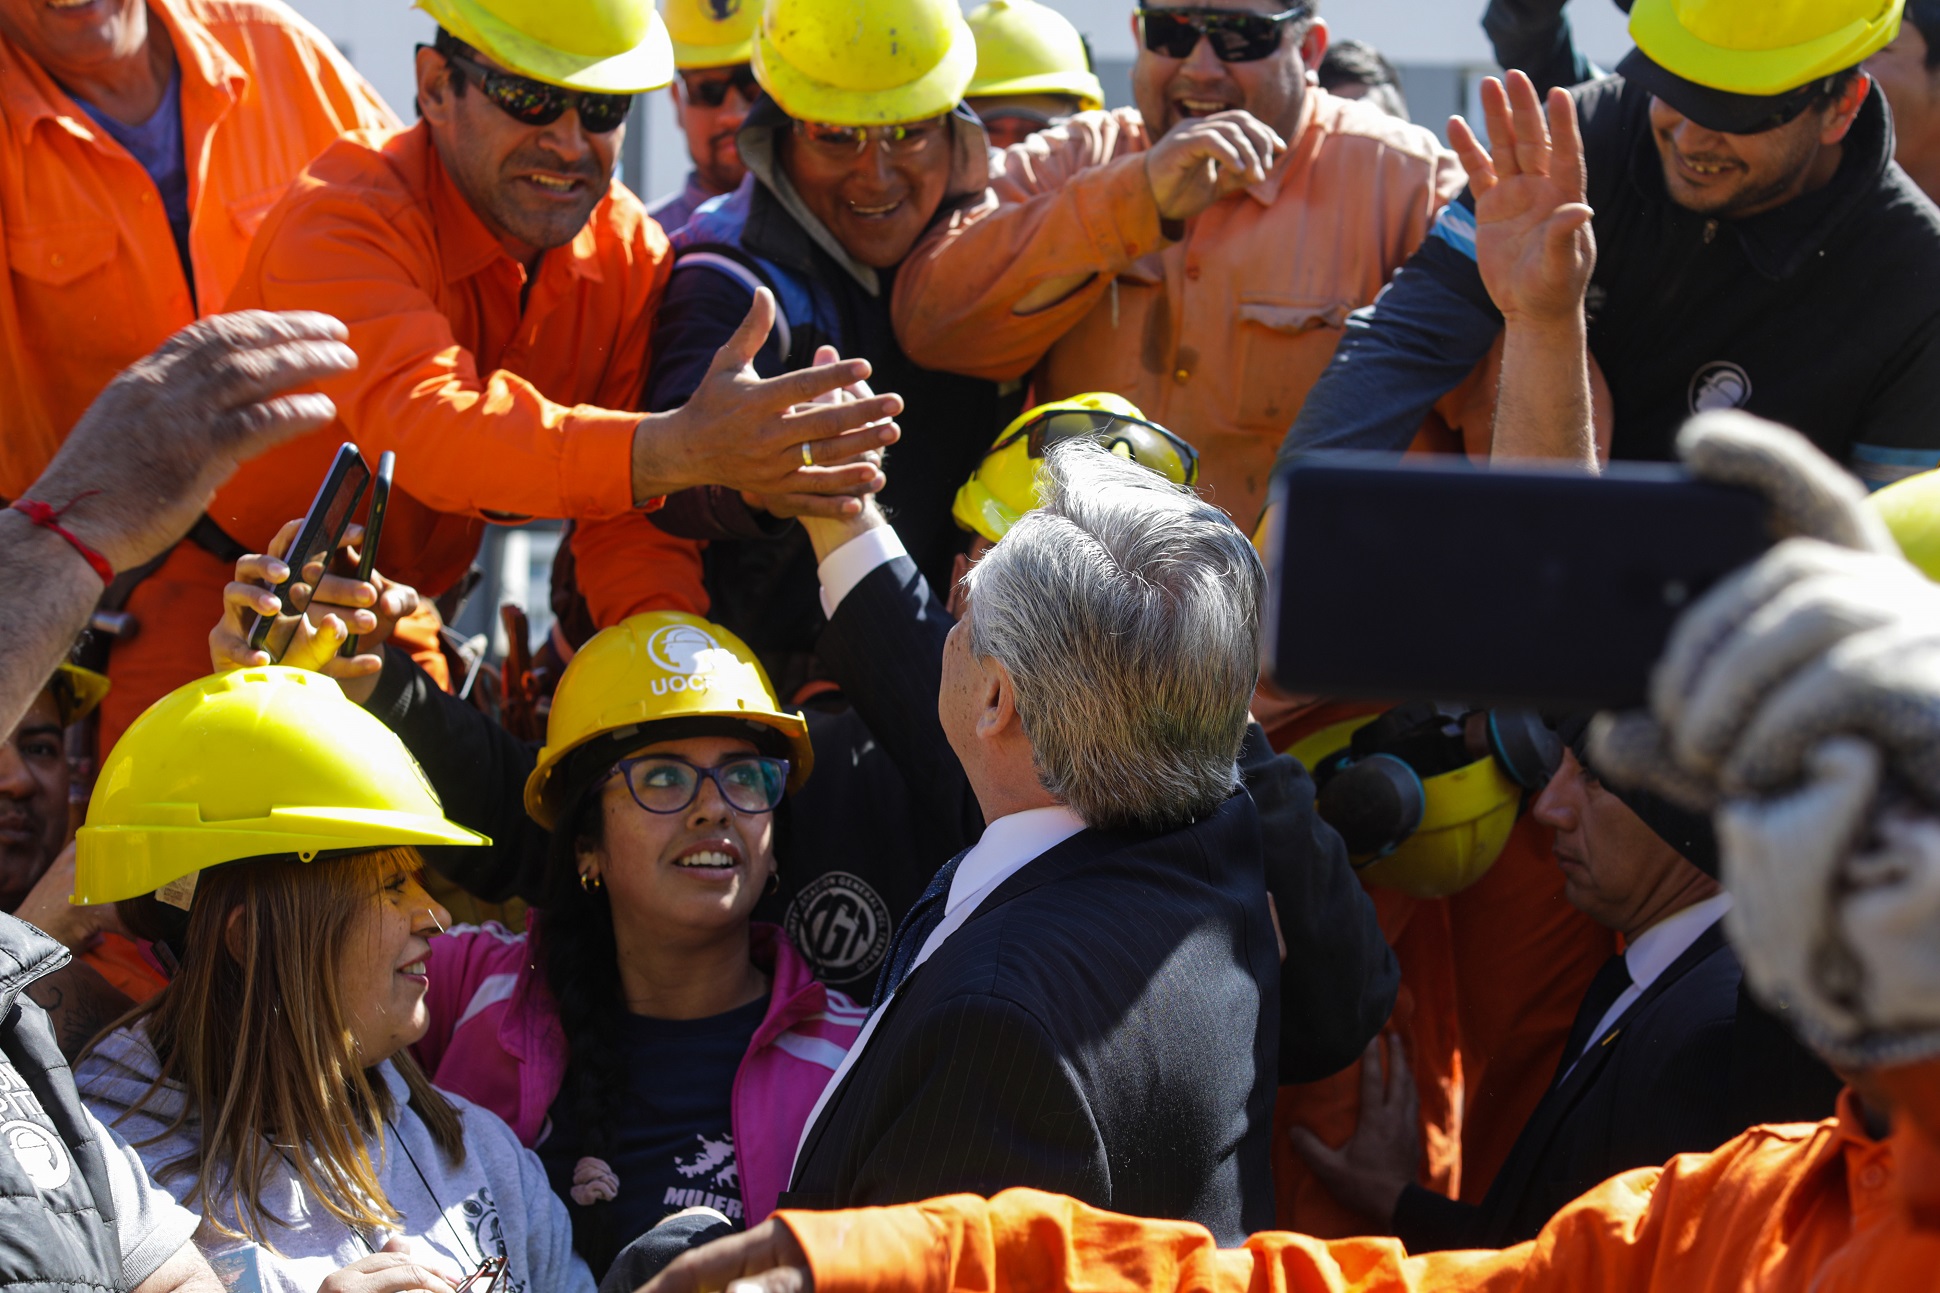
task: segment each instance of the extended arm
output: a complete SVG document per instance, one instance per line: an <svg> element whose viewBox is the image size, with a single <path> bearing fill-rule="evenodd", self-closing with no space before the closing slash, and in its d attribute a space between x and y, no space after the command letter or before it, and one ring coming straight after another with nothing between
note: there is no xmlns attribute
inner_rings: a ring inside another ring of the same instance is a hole
<svg viewBox="0 0 1940 1293"><path fill-rule="evenodd" d="M897 336L908 356L925 366L992 380L1018 379L1109 290L1119 271L1181 236L1183 221L1265 177L1286 145L1271 129L1241 110L1188 123L1148 148L1143 125L1132 111L1082 114L1002 154L982 203L955 214L928 236L899 268L892 305Z"/></svg>
<svg viewBox="0 0 1940 1293"><path fill-rule="evenodd" d="M984 826L981 810L937 717L944 641L955 623L910 558L900 554L868 571L838 602L817 644L817 654L868 729L902 771L927 821L956 824L959 846L973 842ZM879 510L871 503L863 520L841 527L822 521L807 524L819 558L826 559L844 540L878 528L893 536Z"/></svg>
<svg viewBox="0 0 1940 1293"><path fill-rule="evenodd" d="M1505 322L1505 347L1492 440L1491 460L1553 459L1594 472L1599 467L1593 424L1584 298L1596 259L1591 210L1585 203L1586 174L1575 104L1566 90L1551 89L1546 109L1526 75L1511 71L1506 85L1488 77L1480 89L1491 146L1486 152L1462 119L1451 121L1451 139L1467 169L1475 199L1477 256L1484 284Z"/></svg>
<svg viewBox="0 0 1940 1293"><path fill-rule="evenodd" d="M1467 194L1442 209L1422 246L1369 307L1351 313L1335 355L1308 396L1279 451L1280 463L1302 452L1325 450L1372 450L1398 453L1407 448L1436 402L1458 386L1487 355L1503 323L1483 284L1475 258L1475 212Z"/></svg>
<svg viewBox="0 0 1940 1293"><path fill-rule="evenodd" d="M1499 66L1505 69L1518 69L1528 75L1539 91L1546 93L1550 88L1574 86L1603 74L1598 68L1574 46L1572 31L1564 12L1566 0L1491 0L1481 22Z"/></svg>
<svg viewBox="0 0 1940 1293"><path fill-rule="evenodd" d="M1267 879L1288 952L1281 971L1280 1083L1313 1082L1339 1071L1355 1061L1389 1018L1399 987L1399 966L1379 926L1373 904L1356 877L1339 835L1317 817L1312 779L1293 757L1274 754L1259 726L1252 725L1241 751L1240 769L1260 815Z"/></svg>
<svg viewBox="0 0 1940 1293"><path fill-rule="evenodd" d="M102 392L24 498L57 510L59 523L117 571L134 568L164 551L188 531L216 488L244 460L284 440L324 425L335 413L328 399L312 394L283 396L284 392L355 368L357 358L342 342L344 328L326 315L247 312L215 317L192 325L115 378ZM0 514L0 642L0 730L11 730L86 623L104 585L100 575L73 545L16 510Z"/></svg>

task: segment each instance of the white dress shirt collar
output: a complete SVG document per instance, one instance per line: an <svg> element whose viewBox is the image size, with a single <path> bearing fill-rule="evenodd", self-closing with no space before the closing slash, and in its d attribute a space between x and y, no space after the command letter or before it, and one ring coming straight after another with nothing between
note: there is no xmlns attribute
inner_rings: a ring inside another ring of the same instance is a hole
<svg viewBox="0 0 1940 1293"><path fill-rule="evenodd" d="M1713 925L1723 918L1732 905L1730 894L1720 893L1673 913L1637 936L1626 948L1625 959L1633 984L1640 993L1648 988Z"/></svg>
<svg viewBox="0 0 1940 1293"><path fill-rule="evenodd" d="M1624 957L1632 982L1615 1000L1600 1019L1582 1053L1586 1056L1654 982L1709 929L1724 917L1732 905L1730 895L1722 892L1671 914L1639 935L1626 946Z"/></svg>
<svg viewBox="0 0 1940 1293"><path fill-rule="evenodd" d="M959 865L946 898L944 916L917 955L913 965L921 965L948 935L964 924L985 896L1022 868L1086 827L1077 813L1062 804L1015 812L988 824L979 842L970 849Z"/></svg>

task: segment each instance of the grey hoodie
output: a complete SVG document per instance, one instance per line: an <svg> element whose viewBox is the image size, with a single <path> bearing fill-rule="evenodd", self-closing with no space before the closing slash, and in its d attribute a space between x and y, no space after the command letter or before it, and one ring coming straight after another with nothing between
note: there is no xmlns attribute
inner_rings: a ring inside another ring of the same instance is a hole
<svg viewBox="0 0 1940 1293"><path fill-rule="evenodd" d="M385 1195L403 1220L400 1231L364 1234L351 1230L315 1202L292 1167L264 1181L261 1196L267 1212L286 1223L269 1237L277 1250L215 1234L205 1221L195 1237L226 1286L235 1293L313 1293L330 1273L373 1252L399 1232L408 1238L414 1250L433 1250L469 1276L489 1254L508 1258L498 1293L593 1293L594 1283L585 1262L572 1250L569 1216L550 1188L539 1158L520 1144L502 1119L460 1097L447 1095L461 1116L467 1158L461 1167L447 1162L419 1116L407 1106L408 1090L388 1061L377 1072L393 1094L396 1112L372 1153ZM162 1134L183 1104L182 1088L172 1083L160 1088L139 1113L130 1113L158 1073L158 1061L144 1034L124 1027L107 1036L74 1074L86 1105L134 1146L155 1181L181 1201L192 1183L186 1172L163 1174L163 1165L181 1157L195 1144L199 1129L193 1118L177 1133ZM225 1208L222 1223L239 1230L233 1211Z"/></svg>

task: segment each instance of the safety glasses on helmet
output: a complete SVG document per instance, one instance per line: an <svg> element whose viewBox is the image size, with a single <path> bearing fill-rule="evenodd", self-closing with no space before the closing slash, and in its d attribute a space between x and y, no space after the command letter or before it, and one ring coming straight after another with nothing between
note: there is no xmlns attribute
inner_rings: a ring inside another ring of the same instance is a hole
<svg viewBox="0 0 1940 1293"><path fill-rule="evenodd" d="M1035 419L995 444L988 453L995 455L1025 437L1028 457L1041 459L1050 446L1068 440L1082 438L1098 439L1115 452L1122 447L1132 460L1184 485L1194 485L1197 479L1197 452L1190 443L1157 423L1099 410L1061 409ZM1176 456L1177 466L1151 460L1160 448L1150 440L1154 435Z"/></svg>
<svg viewBox="0 0 1940 1293"><path fill-rule="evenodd" d="M640 755L619 760L607 777L622 776L635 803L649 813L670 814L686 810L698 797L703 780L712 781L730 807L744 814L771 812L784 796L790 765L787 759L752 755L731 757L712 767L702 767L676 755Z"/></svg>
<svg viewBox="0 0 1940 1293"><path fill-rule="evenodd" d="M751 68L745 64L728 69L710 69L681 72L686 101L708 109L716 109L724 104L730 92L738 92L745 101L752 103L758 92L758 84Z"/></svg>
<svg viewBox="0 0 1940 1293"><path fill-rule="evenodd" d="M796 135L817 152L836 158L862 155L872 139L887 155L903 157L913 156L924 152L942 141L947 130L946 114L918 121L880 126L847 126L824 122L795 120Z"/></svg>
<svg viewBox="0 0 1940 1293"><path fill-rule="evenodd" d="M459 49L439 47L439 51L460 77L469 77L487 99L519 123L542 128L560 119L569 107L577 110L581 127L590 134L606 134L624 124L635 96L628 94L605 94L574 91L486 66Z"/></svg>
<svg viewBox="0 0 1940 1293"><path fill-rule="evenodd" d="M1286 26L1310 16L1312 8L1304 2L1277 14L1267 15L1237 10L1203 7L1165 8L1141 8L1136 11L1144 46L1150 52L1177 59L1190 57L1202 37L1210 41L1215 55L1225 63L1257 61L1272 55L1280 48Z"/></svg>

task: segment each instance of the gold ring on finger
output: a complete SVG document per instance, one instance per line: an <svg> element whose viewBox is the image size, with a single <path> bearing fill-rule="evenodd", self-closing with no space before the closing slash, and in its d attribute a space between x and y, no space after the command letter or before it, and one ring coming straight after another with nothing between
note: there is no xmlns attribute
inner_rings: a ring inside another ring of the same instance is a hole
<svg viewBox="0 0 1940 1293"><path fill-rule="evenodd" d="M802 463L804 467L813 467L815 463L812 448L812 442L804 441L800 446Z"/></svg>

